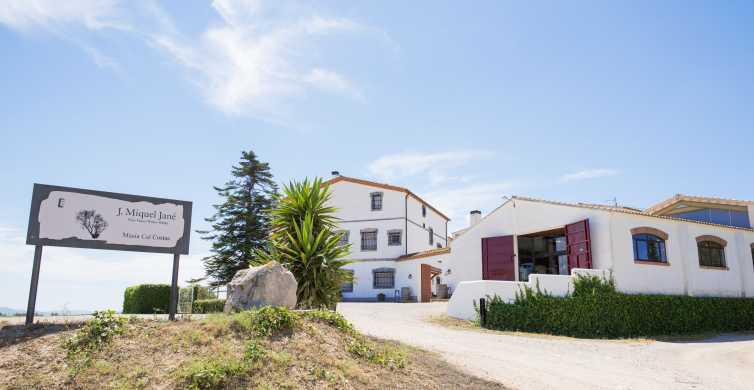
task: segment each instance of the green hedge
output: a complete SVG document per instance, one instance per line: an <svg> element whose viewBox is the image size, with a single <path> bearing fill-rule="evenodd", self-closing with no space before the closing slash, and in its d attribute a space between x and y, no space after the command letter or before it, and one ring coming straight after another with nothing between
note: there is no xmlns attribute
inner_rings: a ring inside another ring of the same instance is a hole
<svg viewBox="0 0 754 390"><path fill-rule="evenodd" d="M533 289L526 289L519 295L514 303L506 304L498 297L491 298L487 308L486 327L492 329L543 333L588 338L626 338L648 336L698 334L754 330L754 298L720 298L658 295L629 295L616 292L612 281L604 281L597 277L582 277L575 280L574 295L563 298L550 296Z"/></svg>
<svg viewBox="0 0 754 390"><path fill-rule="evenodd" d="M215 313L219 312L223 312L225 303L225 299L206 299L202 300L197 300L193 302L192 313L196 314Z"/></svg>
<svg viewBox="0 0 754 390"><path fill-rule="evenodd" d="M123 314L140 314L167 313L169 308L170 294L171 285L163 284L142 284L126 288L124 296Z"/></svg>

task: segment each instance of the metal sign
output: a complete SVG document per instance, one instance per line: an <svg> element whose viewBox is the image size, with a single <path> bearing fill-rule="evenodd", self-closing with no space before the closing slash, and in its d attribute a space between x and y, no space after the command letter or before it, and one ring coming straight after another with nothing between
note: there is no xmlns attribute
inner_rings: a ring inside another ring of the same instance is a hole
<svg viewBox="0 0 754 390"><path fill-rule="evenodd" d="M189 246L192 206L192 202L89 190L38 184L34 184L27 239L28 245L57 246L180 254L188 254Z"/></svg>
<svg viewBox="0 0 754 390"><path fill-rule="evenodd" d="M192 202L48 185L34 184L26 244L35 246L34 260L26 316L26 326L33 325L37 291L43 246L58 246L97 249L165 253L173 253L173 266L169 318L174 321L178 302L177 280L180 254L189 254Z"/></svg>

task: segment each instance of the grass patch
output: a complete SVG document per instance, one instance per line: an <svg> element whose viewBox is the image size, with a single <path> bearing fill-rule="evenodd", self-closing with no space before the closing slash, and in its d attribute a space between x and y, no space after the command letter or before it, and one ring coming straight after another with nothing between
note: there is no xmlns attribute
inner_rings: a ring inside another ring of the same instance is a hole
<svg viewBox="0 0 754 390"><path fill-rule="evenodd" d="M255 310L245 311L240 313L234 314L231 321L231 327L256 337L266 337L273 336L281 332L292 331L300 319L299 314L285 307L276 307L266 306Z"/></svg>
<svg viewBox="0 0 754 390"><path fill-rule="evenodd" d="M230 358L217 357L215 358L207 358L192 362L179 371L179 377L185 382L189 389L200 390L206 390L219 389L223 388L239 376L245 372L247 368L243 361Z"/></svg>
<svg viewBox="0 0 754 390"><path fill-rule="evenodd" d="M91 365L94 354L112 341L115 336L123 334L126 322L125 318L116 316L113 310L93 312L93 318L85 322L75 335L65 341L64 346L67 353L66 356L71 365L71 376L75 377L81 369L85 368Z"/></svg>

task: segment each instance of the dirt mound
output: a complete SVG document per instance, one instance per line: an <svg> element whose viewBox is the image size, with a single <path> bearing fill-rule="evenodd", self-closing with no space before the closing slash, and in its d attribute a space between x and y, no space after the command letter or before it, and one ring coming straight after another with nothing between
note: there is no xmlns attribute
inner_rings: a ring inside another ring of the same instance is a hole
<svg viewBox="0 0 754 390"><path fill-rule="evenodd" d="M498 384L472 377L450 366L435 354L395 343L366 337L354 332L348 324L331 324L316 318L302 317L292 329L268 335L253 333L247 323L232 316L214 316L203 320L174 322L129 320L125 327L125 332L92 355L90 364L77 371L72 365L64 345L77 331L58 326L53 328L39 327L27 335L17 328L0 330L0 389L61 389L141 388L158 389L209 388L236 389L244 388L371 389L394 388L503 388Z"/></svg>

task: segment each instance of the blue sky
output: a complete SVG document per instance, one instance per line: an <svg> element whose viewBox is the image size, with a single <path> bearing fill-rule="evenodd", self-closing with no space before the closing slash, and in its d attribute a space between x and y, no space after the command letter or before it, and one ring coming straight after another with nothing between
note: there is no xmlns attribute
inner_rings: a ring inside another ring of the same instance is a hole
<svg viewBox="0 0 754 390"><path fill-rule="evenodd" d="M748 1L472 2L325 1L304 3L227 0L214 2L82 0L7 0L0 4L0 158L3 189L0 195L0 306L25 307L33 250L24 244L32 184L36 182L189 200L194 202L194 228L203 228L217 198L211 186L222 184L243 149L251 149L270 164L277 181L329 175L330 171L407 186L452 216L451 229L464 227L469 209L492 210L504 195L516 194L566 201L607 202L610 198L630 207L646 207L675 193L753 199L754 133L754 6ZM170 282L170 256L53 248L45 248L37 307L43 310L121 308L123 287L142 282ZM203 275L200 260L209 246L193 235L191 253L182 263L181 280Z"/></svg>

